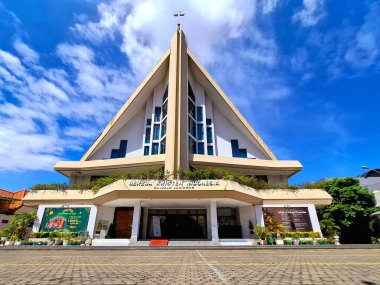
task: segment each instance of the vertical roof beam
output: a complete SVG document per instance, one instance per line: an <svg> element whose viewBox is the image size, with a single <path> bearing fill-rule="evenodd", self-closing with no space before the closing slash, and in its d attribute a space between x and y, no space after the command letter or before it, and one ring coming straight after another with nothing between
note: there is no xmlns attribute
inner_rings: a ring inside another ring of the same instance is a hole
<svg viewBox="0 0 380 285"><path fill-rule="evenodd" d="M180 26L178 28L171 41L169 67L168 100L168 120L167 125L166 148L165 170L175 174L179 169L188 169L189 165L188 160L188 115L187 84L188 80L188 65L187 44L185 36Z"/></svg>

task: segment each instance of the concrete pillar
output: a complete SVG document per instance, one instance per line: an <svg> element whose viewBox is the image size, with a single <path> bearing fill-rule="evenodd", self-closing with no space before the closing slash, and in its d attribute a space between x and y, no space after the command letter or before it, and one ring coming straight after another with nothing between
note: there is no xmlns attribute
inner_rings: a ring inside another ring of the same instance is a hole
<svg viewBox="0 0 380 285"><path fill-rule="evenodd" d="M130 241L132 243L136 243L138 238L140 221L141 209L141 202L142 201L138 200L134 202L134 209L133 216L132 229Z"/></svg>
<svg viewBox="0 0 380 285"><path fill-rule="evenodd" d="M210 202L211 226L211 232L212 242L215 244L219 244L218 227L217 214L217 210L216 201L212 200Z"/></svg>

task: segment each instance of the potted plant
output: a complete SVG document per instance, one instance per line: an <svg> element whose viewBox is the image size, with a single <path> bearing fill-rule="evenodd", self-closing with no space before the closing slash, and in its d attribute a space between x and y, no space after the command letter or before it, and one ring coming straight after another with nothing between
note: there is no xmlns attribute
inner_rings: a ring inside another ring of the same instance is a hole
<svg viewBox="0 0 380 285"><path fill-rule="evenodd" d="M260 244L263 245L267 244L268 231L267 230L265 227L266 226L256 225L254 229L254 235L258 238L260 239Z"/></svg>

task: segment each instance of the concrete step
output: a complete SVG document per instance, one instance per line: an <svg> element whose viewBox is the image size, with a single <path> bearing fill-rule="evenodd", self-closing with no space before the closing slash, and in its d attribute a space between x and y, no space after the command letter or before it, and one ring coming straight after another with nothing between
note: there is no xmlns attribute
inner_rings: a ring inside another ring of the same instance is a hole
<svg viewBox="0 0 380 285"><path fill-rule="evenodd" d="M169 241L168 247L169 246L213 246L214 244L213 245L212 241Z"/></svg>

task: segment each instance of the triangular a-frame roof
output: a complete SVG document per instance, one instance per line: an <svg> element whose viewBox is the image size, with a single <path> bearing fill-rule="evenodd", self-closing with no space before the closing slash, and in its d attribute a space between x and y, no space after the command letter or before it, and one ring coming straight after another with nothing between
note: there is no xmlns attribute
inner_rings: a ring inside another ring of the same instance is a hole
<svg viewBox="0 0 380 285"><path fill-rule="evenodd" d="M167 116L166 151L164 155L159 155L151 159L158 167L159 161L166 171L173 173L181 169L188 169L192 162L200 164L196 160L199 156L189 154L188 129L188 87L189 73L203 87L204 91L219 110L228 115L228 120L263 154L264 160L269 162L267 169L284 169L290 172L277 172L286 175L294 174L302 168L298 161L278 161L272 152L230 100L221 88L188 48L186 38L182 30L179 26L172 38L170 48L164 55L99 136L86 152L81 159L80 164L66 164L61 162L56 165L55 169L67 175L75 169L84 169L85 164L97 165L93 160L93 155L126 124L136 116L153 93L155 87L166 78L168 82L168 99ZM126 165L132 160L134 165L138 165L139 158L120 159L119 162ZM140 167L148 167L151 162L149 157L142 157ZM118 162L100 162L98 168L105 167ZM233 165L246 164L238 158L233 158ZM249 164L254 164L253 160L249 160ZM256 164L260 165L258 160Z"/></svg>

